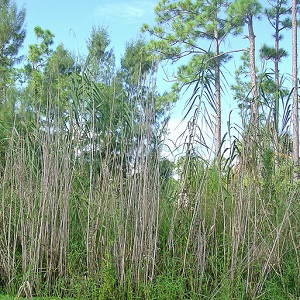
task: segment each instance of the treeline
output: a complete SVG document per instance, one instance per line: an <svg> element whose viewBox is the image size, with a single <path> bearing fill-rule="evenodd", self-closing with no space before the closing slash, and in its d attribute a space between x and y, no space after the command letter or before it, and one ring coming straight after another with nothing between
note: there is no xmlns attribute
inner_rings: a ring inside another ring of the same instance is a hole
<svg viewBox="0 0 300 300"><path fill-rule="evenodd" d="M177 1L160 1L156 7L156 24L152 27L145 24L142 31L149 33L152 39L149 44L149 48L155 50L161 60L169 61L180 65L175 78L174 91L188 93L187 105L190 110L194 106L202 112L198 115L206 115L211 131L214 136L215 154L222 152L223 137L228 131L226 124L228 116L223 114L222 121L222 111L227 110L228 102L235 100L240 108L241 121L235 122L242 126L238 131L240 136L247 135L252 137L245 143L260 147L262 143L262 138L269 134L269 145L274 151L277 163L281 152L280 140L288 133L287 129L291 122L293 109L293 138L295 139L294 164L298 166L299 149L295 148L299 142L297 125L299 121L296 116L298 99L297 67L297 50L295 34L297 33L297 20L296 16L298 1L289 1L275 0L269 1L245 0L227 1L185 0ZM286 73L281 72L281 68L285 63L289 53L292 57L292 64ZM269 38L260 49L256 49L256 37L266 37L268 32ZM233 58L237 60L240 55L240 62L234 74L232 70L227 70L234 65L229 63ZM290 41L284 40L285 33L294 38ZM235 76L235 84L227 78L231 76ZM283 44L289 48L282 48Z"/></svg>
<svg viewBox="0 0 300 300"><path fill-rule="evenodd" d="M152 34L153 40L138 39L128 43L118 68L107 30L101 27L93 27L87 42L87 56L77 57L61 44L54 49L54 34L46 29L34 28L38 43L29 46L28 54L21 59L19 52L26 35L24 27L26 13L9 0L0 0L0 59L1 63L0 140L0 193L1 197L0 226L0 292L29 298L35 295L95 299L294 299L300 297L299 280L299 232L300 228L298 171L296 158L290 158L296 148L289 131L292 113L296 106L290 102L294 96L298 103L297 82L293 81L289 89L284 84L285 74L280 73L280 63L288 52L279 47L282 29L293 30L295 2L291 8L287 1L270 1L265 10L258 1L160 1L156 8L157 26L142 28ZM225 64L233 54L222 50L223 41L233 34L241 34L246 24L249 49L243 53L240 67L236 72L236 83L231 87L241 109L242 127L228 122L228 129L223 137L221 130L221 98L226 88L223 71ZM192 113L186 130L188 134L182 145L180 158L175 161L164 158L169 110L186 89L191 92L186 104L187 114ZM265 15L274 29L275 45L262 47L259 57L272 65L272 71L258 69L256 65L254 21L259 14ZM157 69L162 60L180 61L185 57L191 58L178 68L177 80L170 93L159 94L156 88ZM215 147L207 143L200 122L202 117L214 133ZM202 148L213 154L207 160Z"/></svg>

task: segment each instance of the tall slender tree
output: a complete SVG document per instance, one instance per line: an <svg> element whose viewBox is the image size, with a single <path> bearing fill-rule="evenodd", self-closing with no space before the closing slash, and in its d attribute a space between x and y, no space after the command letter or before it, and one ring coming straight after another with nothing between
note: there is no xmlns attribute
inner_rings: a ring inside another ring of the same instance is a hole
<svg viewBox="0 0 300 300"><path fill-rule="evenodd" d="M277 166L278 165L279 151L279 110L280 88L280 77L279 64L282 58L287 57L287 51L280 47L280 42L283 37L281 32L286 29L291 27L291 21L290 17L291 7L287 6L288 4L286 0L269 0L270 7L265 9L265 14L274 31L273 35L274 39L274 48L264 44L260 51L261 57L267 60L271 60L274 64L274 71L275 93L273 93L275 99L273 109L274 135L275 160Z"/></svg>
<svg viewBox="0 0 300 300"><path fill-rule="evenodd" d="M7 138L11 133L11 129L13 124L18 92L16 88L17 74L15 67L15 64L21 61L22 57L19 52L23 44L26 34L24 22L25 22L26 12L24 8L19 9L14 1L8 0L0 0L0 122L1 126L0 133L0 171L4 164L6 155L4 154L7 148L8 138Z"/></svg>
<svg viewBox="0 0 300 300"><path fill-rule="evenodd" d="M155 77L157 64L154 57L147 47L146 43L143 39L139 38L126 43L125 53L121 60L121 67L117 74L117 81L121 83L122 89L126 98L123 100L130 109L131 118L133 120L131 129L137 133L137 128L140 132L136 136L140 135L139 140L148 139L154 144L151 146L155 147L160 130L165 122L164 113L169 110L170 107L176 99L176 98L172 92L169 93L165 92L162 96L156 89ZM142 131L143 126L140 124L148 124Z"/></svg>
<svg viewBox="0 0 300 300"><path fill-rule="evenodd" d="M157 51L163 60L171 60L173 63L179 61L185 61L187 56L191 59L179 68L177 74L178 83L174 86L180 90L191 87L192 95L187 104L190 110L194 103L194 100L201 92L199 87L207 88L205 95L215 114L215 150L218 154L221 144L221 73L220 69L222 64L228 58L225 54L221 53L220 46L226 37L225 22L221 16L227 8L228 1L222 0L215 0L211 1L201 0L192 1L188 0L176 0L172 1L160 1L156 8L157 20L157 26L151 28L147 25L144 26L143 30L148 32L154 37L149 46Z"/></svg>
<svg viewBox="0 0 300 300"><path fill-rule="evenodd" d="M29 51L26 65L25 66L25 74L27 78L28 82L25 93L30 96L27 98L28 102L25 105L31 108L31 110L38 110L43 109L39 112L45 111L46 97L47 92L43 87L45 76L44 70L50 56L52 55L53 51L51 48L54 42L54 34L49 30L43 30L40 26L36 26L34 30L37 40L36 44L29 45Z"/></svg>
<svg viewBox="0 0 300 300"><path fill-rule="evenodd" d="M235 34L240 34L245 24L247 25L248 35L246 35L249 41L249 66L250 70L252 98L251 111L251 123L250 121L251 129L254 133L254 137L257 141L258 134L259 122L258 97L258 91L256 74L255 51L255 36L253 22L253 17L258 17L262 9L261 4L256 0L235 0L229 7L227 13L228 13L228 17Z"/></svg>
<svg viewBox="0 0 300 300"><path fill-rule="evenodd" d="M293 162L295 167L294 178L298 180L298 174L297 169L299 162L299 124L298 101L298 69L297 40L297 0L292 0L292 77L293 99Z"/></svg>
<svg viewBox="0 0 300 300"><path fill-rule="evenodd" d="M110 40L108 31L105 27L101 27L93 26L90 36L87 42L88 55L86 65L92 78L95 82L101 82L107 85L111 83L112 78L114 77L115 67L115 56L112 48L110 48Z"/></svg>

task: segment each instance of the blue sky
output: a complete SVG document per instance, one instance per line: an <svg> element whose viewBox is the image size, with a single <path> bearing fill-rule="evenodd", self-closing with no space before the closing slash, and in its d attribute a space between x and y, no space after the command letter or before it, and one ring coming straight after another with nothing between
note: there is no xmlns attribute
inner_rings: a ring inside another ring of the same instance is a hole
<svg viewBox="0 0 300 300"><path fill-rule="evenodd" d="M124 48L125 42L137 37L140 32L140 28L144 22L153 23L155 18L154 9L157 1L149 0L131 0L127 1L117 0L108 1L100 0L89 0L85 1L79 0L16 0L18 7L26 6L27 14L26 20L27 28L27 36L24 49L26 51L28 44L36 43L33 28L38 25L44 29L49 29L55 36L54 40L56 44L63 43L68 49L80 54L85 54L86 48L86 41L89 37L91 30L93 26L102 26L107 27L117 58L124 52Z"/></svg>

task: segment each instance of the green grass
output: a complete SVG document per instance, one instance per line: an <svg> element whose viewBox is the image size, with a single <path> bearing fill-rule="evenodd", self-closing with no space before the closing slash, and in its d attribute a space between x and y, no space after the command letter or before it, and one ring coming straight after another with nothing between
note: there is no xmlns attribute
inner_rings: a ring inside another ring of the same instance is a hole
<svg viewBox="0 0 300 300"><path fill-rule="evenodd" d="M74 300L77 298L67 298L51 297L34 297L31 299L36 300ZM0 295L0 300L15 300L19 299L22 300L27 298L19 297L20 298L16 297L7 295Z"/></svg>

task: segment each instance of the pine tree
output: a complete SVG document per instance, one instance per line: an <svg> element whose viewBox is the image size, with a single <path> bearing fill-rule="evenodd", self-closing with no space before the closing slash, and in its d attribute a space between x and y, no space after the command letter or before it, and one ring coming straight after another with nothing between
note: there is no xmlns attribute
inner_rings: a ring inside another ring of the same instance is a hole
<svg viewBox="0 0 300 300"><path fill-rule="evenodd" d="M94 26L91 31L90 36L87 42L88 55L86 63L86 67L90 74L92 78L95 82L101 82L107 85L111 84L111 81L114 76L115 68L115 56L112 48L110 48L110 40L108 32L106 28L102 27L98 27Z"/></svg>
<svg viewBox="0 0 300 300"><path fill-rule="evenodd" d="M214 111L215 119L214 125L215 149L217 154L221 146L221 66L229 57L220 51L220 46L227 34L225 27L225 21L221 16L225 11L229 1L216 0L212 1L199 0L195 1L187 0L175 0L173 1L160 1L156 8L157 20L157 25L152 28L145 24L143 30L149 32L153 38L148 47L154 49L160 56L162 60L169 60L173 63L183 61L185 63L177 70L177 82L174 86L174 90L179 91L186 89L192 90L192 95L187 102L188 111L190 111L194 105L197 98L202 94L206 95L207 101ZM188 56L189 62L185 62Z"/></svg>
<svg viewBox="0 0 300 300"><path fill-rule="evenodd" d="M26 13L25 9L18 10L18 9L14 1L6 0L0 0L0 57L1 73L12 67L15 63L19 62L21 58L18 54L21 47L24 41L26 34L24 24Z"/></svg>
<svg viewBox="0 0 300 300"><path fill-rule="evenodd" d="M12 68L16 63L20 61L22 57L18 55L20 49L24 41L26 34L24 24L26 13L25 9L18 10L15 2L8 0L0 0L0 82L1 96L0 103L4 103L7 99L7 89L9 85L14 83Z"/></svg>
<svg viewBox="0 0 300 300"><path fill-rule="evenodd" d="M291 20L289 16L291 8L287 6L287 0L273 0L268 3L272 6L265 9L265 14L274 31L273 35L274 39L274 48L264 44L260 51L260 54L263 59L270 60L274 63L274 73L275 89L275 93L273 93L275 101L274 102L273 114L274 130L274 137L275 159L276 165L278 165L279 151L279 110L280 88L280 79L279 64L283 57L287 57L287 51L279 47L281 41L283 37L281 32L286 29L291 27Z"/></svg>
<svg viewBox="0 0 300 300"><path fill-rule="evenodd" d="M0 133L0 173L5 161L5 152L7 149L8 137L11 133L11 129L13 125L18 92L16 88L16 83L18 74L14 66L23 58L18 54L23 44L26 34L24 24L26 13L25 9L23 8L19 10L14 1L6 0L0 0L0 122L1 126Z"/></svg>
<svg viewBox="0 0 300 300"><path fill-rule="evenodd" d="M298 102L298 72L297 65L298 67L297 44L297 0L292 0L292 77L293 99L293 161L295 169L294 176L295 179L299 179L298 178L297 168L299 163L299 125Z"/></svg>
<svg viewBox="0 0 300 300"><path fill-rule="evenodd" d="M245 24L247 25L248 33L247 37L249 41L249 65L250 71L252 99L251 108L251 119L250 123L254 138L257 142L258 135L259 121L258 98L258 91L256 74L255 51L255 36L253 22L253 18L258 17L262 9L261 4L256 0L235 0L229 7L227 12L228 16L229 22L234 30L234 34L240 34Z"/></svg>

